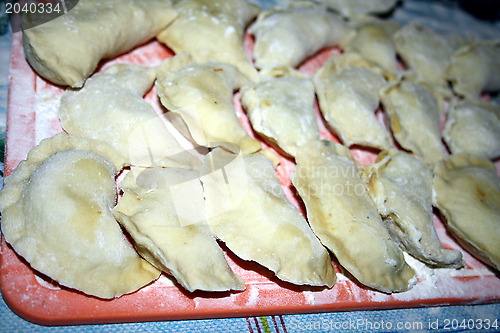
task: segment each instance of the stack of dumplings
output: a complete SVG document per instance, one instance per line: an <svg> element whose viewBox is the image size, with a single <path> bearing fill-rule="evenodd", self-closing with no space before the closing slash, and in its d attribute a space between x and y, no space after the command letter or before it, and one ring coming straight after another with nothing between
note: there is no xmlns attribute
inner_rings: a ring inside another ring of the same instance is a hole
<svg viewBox="0 0 500 333"><path fill-rule="evenodd" d="M195 0L150 2L81 0L69 14L23 32L26 59L40 76L65 89L57 114L64 132L41 141L7 178L0 194L3 235L12 248L36 270L64 286L97 298L110 299L131 293L155 281L164 272L187 291L240 292L247 286L227 260L226 250L245 261L253 261L280 280L294 285L335 289L336 267L364 286L385 293L405 292L418 283L418 273L406 262L405 252L432 268L461 269L465 264L461 250L444 248L434 228L434 207L440 211L446 227L464 249L496 271L500 268L500 179L492 159L500 157L500 107L484 94L500 91L500 42L473 40L444 35L414 22L404 26L376 15L389 13L397 5L395 0L330 0L288 1L284 6L263 10L246 0ZM95 73L98 63L141 45L154 37L176 54L159 65L113 64ZM143 97L153 88L167 114L155 110ZM375 162L361 165L351 150L355 149L377 156ZM295 189L300 204L292 204L283 186ZM300 69L310 59L317 62L313 74ZM289 173L276 172L280 164L293 165ZM68 38L77 44L76 52L68 48ZM326 58L314 57L333 49ZM325 140L324 128L328 131L330 140ZM245 114L237 113L240 103ZM54 53L62 56L56 63Z"/></svg>

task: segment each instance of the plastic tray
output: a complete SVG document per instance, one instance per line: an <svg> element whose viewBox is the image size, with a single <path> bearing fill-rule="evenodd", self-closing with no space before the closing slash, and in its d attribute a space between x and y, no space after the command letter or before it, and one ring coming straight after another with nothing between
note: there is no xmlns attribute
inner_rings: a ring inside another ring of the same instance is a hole
<svg viewBox="0 0 500 333"><path fill-rule="evenodd" d="M355 282L334 262L339 280L332 289L300 287L281 282L274 278L270 272L254 263L240 260L226 250L227 258L234 271L244 279L247 290L237 293L184 292L172 279L165 275L152 284L134 293L112 300L103 300L61 287L32 270L29 266L2 238L0 270L0 283L4 299L14 312L28 320L39 324L54 325L125 322L286 314L371 309L383 309L460 304L471 304L495 302L500 301L500 278L491 270L462 250L467 266L463 269L430 269L409 257L409 262L416 270L419 278L416 286L408 292L389 295L365 288ZM25 61L20 33L14 33L12 43L12 58L7 127L6 159L5 170L7 176L26 155L29 150L42 139L61 131L55 108L48 107L61 96L62 90L38 77ZM112 61L155 65L173 54L168 49L153 41ZM446 248L461 249L447 234L441 222L436 218L435 224L440 238ZM302 71L311 71L335 51L326 50L303 66ZM293 165L284 160L278 171L286 192L293 201L286 177ZM374 154L358 150L353 152L364 163L372 161ZM156 108L158 103L154 89L145 96ZM335 139L323 126L321 130L324 138ZM243 123L248 126L244 113L239 110L239 115Z"/></svg>

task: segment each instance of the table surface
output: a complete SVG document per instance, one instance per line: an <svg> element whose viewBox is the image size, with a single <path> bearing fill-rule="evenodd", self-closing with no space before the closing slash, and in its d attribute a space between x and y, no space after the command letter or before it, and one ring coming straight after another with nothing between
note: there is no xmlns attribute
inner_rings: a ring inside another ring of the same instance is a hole
<svg viewBox="0 0 500 333"><path fill-rule="evenodd" d="M453 306L372 311L357 311L315 314L274 316L204 320L174 321L121 324L44 327L26 321L11 311L2 298L0 298L0 332L34 332L43 331L66 332L92 332L97 329L101 332L148 332L152 331L175 332L302 332L320 331L325 332L333 331L348 332L372 331L377 332L414 332L418 331L453 332L461 332L471 328L487 332L500 331L500 303L483 305ZM466 35L472 34L487 38L499 36L500 22L484 22L476 21L463 12L449 9L432 2L413 1L405 1L395 15L396 19L403 22L409 19L416 19L436 29L446 32L459 31ZM0 31L0 151L2 151L5 137L6 112L10 50L10 30L6 32ZM445 24L436 24L436 15L448 17ZM272 1L266 0L263 7L271 5ZM3 175L3 163L0 163L0 175ZM496 322L499 328L490 327ZM460 24L468 29L460 29ZM4 154L0 154L1 162Z"/></svg>

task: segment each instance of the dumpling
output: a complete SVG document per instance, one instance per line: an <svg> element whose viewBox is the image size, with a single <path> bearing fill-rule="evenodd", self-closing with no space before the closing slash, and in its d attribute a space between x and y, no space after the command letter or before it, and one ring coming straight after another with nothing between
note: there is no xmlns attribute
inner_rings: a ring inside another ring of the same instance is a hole
<svg viewBox="0 0 500 333"><path fill-rule="evenodd" d="M275 76L262 78L259 83L245 85L241 90L241 101L247 112L252 125L253 129L275 143L287 154L294 156L299 146L311 141L319 140L320 135L314 110L315 94L314 86L310 77L285 72Z"/></svg>
<svg viewBox="0 0 500 333"><path fill-rule="evenodd" d="M454 103L447 113L447 118L443 134L443 138L453 154L462 153L468 153L482 156L491 159L500 157L500 105L477 100L462 100Z"/></svg>
<svg viewBox="0 0 500 333"><path fill-rule="evenodd" d="M394 38L396 49L399 55L417 78L435 85L443 87L447 86L446 70L450 64L451 57L459 45L459 39L449 36L443 35L418 23L412 22L405 26L395 34Z"/></svg>
<svg viewBox="0 0 500 333"><path fill-rule="evenodd" d="M108 143L127 159L127 164L149 167L155 165L181 166L185 164L200 162L196 157L186 151L177 141L151 106L143 99L143 95L151 88L156 77L156 70L138 65L118 64L110 67L90 78L81 90L68 90L63 94L59 111L59 116L63 129L71 135L95 139Z"/></svg>
<svg viewBox="0 0 500 333"><path fill-rule="evenodd" d="M392 131L397 141L403 148L408 150L418 156L428 165L433 165L446 155L441 139L440 128L440 111L438 103L433 93L424 87L424 86L408 80L402 80L391 85L381 92L381 101L385 110L389 117Z"/></svg>
<svg viewBox="0 0 500 333"><path fill-rule="evenodd" d="M124 161L111 147L96 141L73 137L64 134L60 134L40 142L5 180L5 186L0 194L0 209L2 213L2 233L17 253L26 259L34 269L46 275L62 285L79 290L87 294L107 299L133 292L159 277L160 272L141 258L129 244L119 225L113 216L112 209L116 205L117 196L115 178L118 169L122 168Z"/></svg>
<svg viewBox="0 0 500 333"><path fill-rule="evenodd" d="M295 67L323 48L340 45L346 42L350 35L349 30L341 18L319 7L301 4L284 9L270 9L261 13L254 24L250 26L249 31L255 36L255 43L253 51L255 66L260 69L267 69L286 66Z"/></svg>
<svg viewBox="0 0 500 333"><path fill-rule="evenodd" d="M127 51L151 39L171 22L177 16L170 0L130 0L125 2L121 0L80 0L72 10L62 16L43 24L23 31L23 42L25 55L28 61L38 74L52 82L64 86L81 87L87 77L91 75L97 67L101 59L111 58Z"/></svg>
<svg viewBox="0 0 500 333"><path fill-rule="evenodd" d="M362 284L387 293L405 291L412 287L416 280L415 274L412 268L405 262L403 253L392 239L382 220L359 175L358 166L347 148L329 141L321 141L302 147L296 157L297 165L291 177L292 183L297 189L306 207L308 220L313 230L323 244L334 253L340 264Z"/></svg>
<svg viewBox="0 0 500 333"><path fill-rule="evenodd" d="M241 290L245 289L243 282L230 268L223 253L209 227L204 220L203 210L204 204L203 191L198 172L172 168L132 168L120 184L120 188L125 192L114 210L115 217L131 235L139 252L145 258L156 267L174 276L177 281L185 288L190 291L198 290L213 291Z"/></svg>
<svg viewBox="0 0 500 333"><path fill-rule="evenodd" d="M385 221L391 235L400 242L409 253L426 264L437 267L463 267L462 256L459 251L444 249L438 237L433 225L432 194L432 181L433 177L432 170L417 158L409 154L402 152L393 151L389 154L385 153L380 153L375 164L367 166L363 171L363 178L367 184L368 191Z"/></svg>
<svg viewBox="0 0 500 333"><path fill-rule="evenodd" d="M384 77L371 70L371 65L357 54L345 54L331 57L314 76L314 82L321 112L327 122L339 136L343 143L348 147L356 144L381 149L389 149L393 146L390 133L376 117L375 112L379 105L379 90L387 85Z"/></svg>
<svg viewBox="0 0 500 333"><path fill-rule="evenodd" d="M395 77L397 70L397 58L395 46L393 40L393 35L399 28L399 23L392 21L372 20L364 20L356 25L356 34L348 43L345 48L346 51L358 53L365 59L374 63L384 70L385 75L392 78Z"/></svg>
<svg viewBox="0 0 500 333"><path fill-rule="evenodd" d="M435 166L433 183L434 189L434 203L446 219L448 230L456 237L460 244L474 256L496 269L500 271L500 182L495 165L488 160L480 157L464 154L452 155Z"/></svg>
<svg viewBox="0 0 500 333"><path fill-rule="evenodd" d="M186 0L176 2L175 7L179 15L172 24L158 35L157 39L164 43L176 53L183 51L188 51L196 62L202 62L213 61L226 62L233 65L250 79L256 80L257 72L247 58L244 50L243 39L245 28L257 15L261 11L258 6L245 0Z"/></svg>
<svg viewBox="0 0 500 333"><path fill-rule="evenodd" d="M451 59L451 63L447 70L447 77L452 83L454 92L462 96L471 97L477 97L483 92L495 92L500 90L500 42L470 42L463 46L454 53Z"/></svg>
<svg viewBox="0 0 500 333"><path fill-rule="evenodd" d="M196 144L211 147L223 146L233 151L236 145L245 153L252 153L258 151L261 147L261 143L250 137L243 128L236 115L233 103L233 92L238 89L249 80L233 66L225 63L207 63L197 64L193 63L189 55L185 53L181 53L173 58L165 60L159 71L156 86L162 103L169 111L179 114L187 125L190 135Z"/></svg>
<svg viewBox="0 0 500 333"><path fill-rule="evenodd" d="M242 259L255 261L275 273L280 280L300 285L325 286L331 287L335 282L336 278L331 260L327 251L320 243L301 214L287 199L280 184L271 161L261 154L243 155L236 155L221 149L216 149L207 155L202 171L201 179L205 193L207 218L211 229L218 239L224 242L229 249Z"/></svg>
<svg viewBox="0 0 500 333"><path fill-rule="evenodd" d="M396 6L397 0L312 0L318 3L323 4L336 11L340 12L341 15L348 18L352 18L364 16L368 14L382 14L386 13L390 11Z"/></svg>

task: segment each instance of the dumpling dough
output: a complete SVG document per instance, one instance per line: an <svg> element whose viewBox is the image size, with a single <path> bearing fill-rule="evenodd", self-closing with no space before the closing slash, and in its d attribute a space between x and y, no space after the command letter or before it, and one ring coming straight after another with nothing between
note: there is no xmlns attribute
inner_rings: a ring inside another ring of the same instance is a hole
<svg viewBox="0 0 500 333"><path fill-rule="evenodd" d="M459 45L459 39L441 34L418 23L412 22L405 26L395 34L394 39L397 52L409 68L419 79L441 87L448 86L447 82L446 71L450 64L451 57Z"/></svg>
<svg viewBox="0 0 500 333"><path fill-rule="evenodd" d="M463 154L452 155L435 166L433 183L434 189L434 202L446 219L448 230L455 235L461 245L476 257L497 270L500 270L500 183L495 166L488 160L471 155Z"/></svg>
<svg viewBox="0 0 500 333"><path fill-rule="evenodd" d="M362 284L387 293L405 291L412 287L416 280L414 270L405 262L403 254L396 243L392 240L383 222L358 173L358 166L348 149L340 145L327 141L319 142L302 147L296 157L297 165L291 177L293 183L305 204L309 222L313 230L323 244L334 253L340 264Z"/></svg>
<svg viewBox="0 0 500 333"><path fill-rule="evenodd" d="M418 156L428 165L432 166L446 155L441 139L440 126L440 111L438 102L432 92L425 88L424 86L408 80L402 80L393 84L381 92L381 100L385 110L389 117L392 131L396 139L401 146Z"/></svg>
<svg viewBox="0 0 500 333"><path fill-rule="evenodd" d="M243 45L243 40L245 28L257 15L260 11L259 7L245 0L185 0L176 2L175 7L179 15L172 24L158 35L157 39L164 43L176 53L183 51L188 51L196 62L204 62L211 61L226 62L233 65L249 78L253 80L257 80L257 72L246 57Z"/></svg>
<svg viewBox="0 0 500 333"><path fill-rule="evenodd" d="M91 75L97 67L101 59L111 58L127 51L151 39L177 17L170 0L105 0L80 0L72 10L62 16L41 25L23 31L23 42L25 54L28 61L38 74L52 82L64 86L81 87L87 77Z"/></svg>
<svg viewBox="0 0 500 333"><path fill-rule="evenodd" d="M368 191L385 221L391 235L400 242L409 253L426 264L438 267L463 267L462 256L459 251L444 249L438 237L433 225L432 194L432 181L433 177L432 170L417 158L409 154L402 152L393 151L389 154L384 152L379 155L375 164L367 166L363 171L363 177L368 186Z"/></svg>
<svg viewBox="0 0 500 333"><path fill-rule="evenodd" d="M454 53L451 59L451 63L447 71L447 77L452 82L454 91L461 96L472 97L477 97L483 92L495 92L500 90L500 42L470 42L463 46Z"/></svg>
<svg viewBox="0 0 500 333"><path fill-rule="evenodd" d="M133 168L119 185L125 193L114 210L115 216L131 235L141 255L158 268L174 276L177 281L185 288L190 291L198 290L211 291L244 290L245 288L241 279L233 273L203 216L203 191L198 172L172 168Z"/></svg>
<svg viewBox="0 0 500 333"><path fill-rule="evenodd" d="M233 103L233 92L238 89L249 80L233 66L225 63L209 63L195 64L187 53L181 53L173 58L165 60L159 71L156 86L162 103L169 111L179 114L187 125L191 136L195 143L203 146L212 147L223 146L234 152L235 144L245 153L252 153L257 151L261 148L261 144L246 133L236 115Z"/></svg>
<svg viewBox="0 0 500 333"><path fill-rule="evenodd" d="M156 77L156 70L138 65L118 64L110 67L100 73L96 74L86 82L85 87L78 91L68 90L63 94L59 111L59 116L63 129L71 135L95 139L108 143L127 159L127 164L147 167L156 165L179 166L202 163L192 155L184 150L165 126L163 122L150 105L143 99L143 95L151 88Z"/></svg>
<svg viewBox="0 0 500 333"><path fill-rule="evenodd" d="M205 193L208 222L216 237L223 241L231 251L244 260L253 260L274 272L279 279L299 285L326 286L331 287L335 282L336 278L329 254L315 236L302 215L287 199L280 184L271 161L261 154L243 155L235 155L220 149L215 149L208 155L202 168L202 181Z"/></svg>
<svg viewBox="0 0 500 333"><path fill-rule="evenodd" d="M454 103L448 111L446 124L442 136L453 154L462 153L468 153L482 156L491 159L500 157L500 105L477 100L465 100Z"/></svg>
<svg viewBox="0 0 500 333"><path fill-rule="evenodd" d="M93 140L71 137L66 134L60 134L43 141L29 152L28 156L5 180L5 186L0 195L0 209L2 213L2 232L7 242L11 244L15 251L27 260L33 268L65 286L79 290L87 294L108 299L132 292L148 284L159 277L160 272L140 257L127 241L112 213L117 198L115 178L117 171L125 163L110 147Z"/></svg>
<svg viewBox="0 0 500 333"><path fill-rule="evenodd" d="M383 14L388 12L392 10L395 6L398 0L312 0L315 2L326 5L326 6L339 12L345 17L349 18L365 16L368 14Z"/></svg>
<svg viewBox="0 0 500 333"><path fill-rule="evenodd" d="M323 48L344 44L349 35L349 30L341 18L319 7L301 4L284 9L272 9L262 12L255 23L248 29L255 37L255 43L253 53L256 68L266 69L285 66L296 67L310 56Z"/></svg>
<svg viewBox="0 0 500 333"><path fill-rule="evenodd" d="M376 117L375 112L379 105L379 90L386 86L385 78L371 70L371 65L358 55L353 53L345 54L331 57L314 76L314 81L321 111L328 123L335 131L346 146L351 146L356 144L381 149L390 149L392 145L392 140L389 132Z"/></svg>
<svg viewBox="0 0 500 333"><path fill-rule="evenodd" d="M319 140L320 135L314 111L315 92L313 83L310 78L290 73L279 73L285 75L280 75L263 78L258 84L245 85L241 90L241 101L247 112L253 127L256 131L277 144L287 154L294 156L299 146L311 141Z"/></svg>
<svg viewBox="0 0 500 333"><path fill-rule="evenodd" d="M364 58L372 62L382 68L388 77L395 77L397 70L397 64L396 51L393 39L393 35L399 28L399 23L392 21L372 20L364 20L357 24L355 36L349 41L345 48L349 52L355 52L359 54Z"/></svg>

